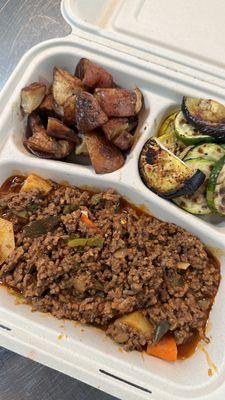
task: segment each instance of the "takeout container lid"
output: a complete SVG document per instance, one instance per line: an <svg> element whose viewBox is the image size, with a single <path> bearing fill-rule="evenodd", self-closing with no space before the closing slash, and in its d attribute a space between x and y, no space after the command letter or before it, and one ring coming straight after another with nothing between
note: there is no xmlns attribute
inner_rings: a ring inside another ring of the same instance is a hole
<svg viewBox="0 0 225 400"><path fill-rule="evenodd" d="M224 21L225 11L224 0L191 0L185 1L177 0L62 0L61 7L63 16L71 26L73 33L94 42L98 42L107 46L166 67L209 82L225 87L225 59L224 54L225 38L225 25Z"/></svg>
<svg viewBox="0 0 225 400"><path fill-rule="evenodd" d="M186 51L182 50L181 39L177 45L180 49L175 49L165 43L171 39L176 45L171 18L174 14L169 6L186 8L186 12L176 8L176 13L185 14L186 25L192 22L191 14L196 12L193 0L180 5L178 0L165 1L159 0L116 0L112 1L100 0L62 0L62 14L72 27L72 36L65 38L46 41L29 50L18 65L0 95L0 107L2 111L0 123L0 181L4 180L12 173L29 173L34 172L44 177L57 180L67 181L78 186L86 185L102 188L113 187L136 204L144 204L153 214L163 220L174 222L200 237L203 242L218 249L225 249L225 223L207 223L183 211L159 198L142 184L137 169L137 157L144 143L169 108L174 106L184 93L196 96L200 94L204 97L209 94L220 101L225 102L225 81L223 81L222 60L211 57L206 60L207 49L195 42L197 35L194 30L190 30L190 43L185 36ZM15 298L2 287L0 302L0 341L1 345L81 380L122 399L131 400L143 399L166 400L190 399L203 400L220 400L225 398L225 351L223 347L225 340L225 307L224 300L225 282L222 280L210 320L212 324L211 332L213 339L207 348L218 369L218 373L209 378L207 374L208 367L203 353L199 351L188 360L172 364L133 352L127 353L119 351L118 346L91 327L80 326L68 321L64 323L51 316L38 313L31 313L30 306L23 304L15 307ZM60 65L72 71L76 61L81 57L90 58L109 69L121 85L130 87L138 83L143 91L147 113L142 128L141 135L134 151L127 159L125 166L120 170L108 175L96 176L92 170L83 166L73 165L52 160L40 160L26 153L20 140L24 127L14 106L18 101L21 88L36 79L51 79L53 65ZM166 9L171 27L164 27L168 20L163 21L160 11ZM198 0L197 9L204 4L208 11L212 8L207 0ZM214 9L222 12L222 1L216 0ZM192 55L197 54L198 48L202 50L201 59ZM162 37L166 28L169 36ZM213 29L215 41L218 33ZM223 264L225 259L223 251L221 259ZM201 19L201 27L205 25ZM159 42L154 41L156 36Z"/></svg>

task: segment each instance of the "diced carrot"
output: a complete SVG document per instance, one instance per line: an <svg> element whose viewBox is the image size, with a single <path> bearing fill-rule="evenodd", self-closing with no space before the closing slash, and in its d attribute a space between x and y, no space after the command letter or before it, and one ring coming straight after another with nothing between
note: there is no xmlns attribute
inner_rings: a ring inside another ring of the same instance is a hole
<svg viewBox="0 0 225 400"><path fill-rule="evenodd" d="M98 228L94 222L90 220L88 216L84 213L82 213L81 216L81 221L87 226L94 229L98 230Z"/></svg>
<svg viewBox="0 0 225 400"><path fill-rule="evenodd" d="M174 337L170 334L168 334L161 338L161 339L158 343L154 344L148 345L147 350L147 354L150 355L169 361L174 362L177 360L177 346Z"/></svg>

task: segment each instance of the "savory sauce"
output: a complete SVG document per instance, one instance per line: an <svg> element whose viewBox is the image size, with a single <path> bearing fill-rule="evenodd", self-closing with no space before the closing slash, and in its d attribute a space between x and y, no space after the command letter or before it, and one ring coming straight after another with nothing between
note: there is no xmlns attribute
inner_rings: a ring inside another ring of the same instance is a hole
<svg viewBox="0 0 225 400"><path fill-rule="evenodd" d="M17 193L19 192L26 178L26 177L18 175L15 175L10 177L1 185L0 190L0 194L3 193L7 194L8 193L12 192Z"/></svg>

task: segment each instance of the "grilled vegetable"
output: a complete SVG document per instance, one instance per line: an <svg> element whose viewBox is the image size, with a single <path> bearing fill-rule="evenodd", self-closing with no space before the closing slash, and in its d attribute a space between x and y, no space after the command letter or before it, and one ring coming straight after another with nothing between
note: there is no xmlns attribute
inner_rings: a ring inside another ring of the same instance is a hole
<svg viewBox="0 0 225 400"><path fill-rule="evenodd" d="M157 139L149 139L145 144L141 152L139 159L139 168L141 177L146 186L162 197L169 199L183 195L194 193L203 182L205 177L204 173L197 169L194 169L187 165L160 144Z"/></svg>
<svg viewBox="0 0 225 400"><path fill-rule="evenodd" d="M95 97L99 103L101 107L108 116L122 117L126 117L133 116L138 113L141 109L142 105L142 95L139 89L137 87L134 92L129 90L118 88L112 88L104 89L98 88L100 89L95 89Z"/></svg>
<svg viewBox="0 0 225 400"><path fill-rule="evenodd" d="M154 331L154 327L153 326L147 318L140 311L136 311L129 314L125 315L115 321L118 323L118 322L124 324L125 324L138 331L141 331L149 340L152 336Z"/></svg>
<svg viewBox="0 0 225 400"><path fill-rule="evenodd" d="M4 262L13 250L14 250L15 246L15 241L13 227L13 223L4 219L0 218L0 239L1 237L0 244L0 265L4 263Z"/></svg>
<svg viewBox="0 0 225 400"><path fill-rule="evenodd" d="M160 127L158 134L159 137L164 135L167 134L174 134L175 130L174 126L174 122L175 118L178 113L178 111L173 111L170 115L165 118L167 119L165 119Z"/></svg>
<svg viewBox="0 0 225 400"><path fill-rule="evenodd" d="M68 246L73 248L76 247L83 247L87 246L92 247L103 247L104 243L104 238L97 237L93 237L91 238L75 238L68 241Z"/></svg>
<svg viewBox="0 0 225 400"><path fill-rule="evenodd" d="M191 149L186 155L184 160L187 159L202 158L206 159L207 160L217 161L222 157L225 155L225 149L221 146L217 144L213 143L204 143L206 144L201 144Z"/></svg>
<svg viewBox="0 0 225 400"><path fill-rule="evenodd" d="M114 86L113 78L111 74L109 73L103 68L95 64L89 60L85 58L81 58L79 62L76 67L75 74L75 76L82 80L83 84L91 88L96 88L94 87L103 88L109 88Z"/></svg>
<svg viewBox="0 0 225 400"><path fill-rule="evenodd" d="M77 143L78 141L77 135L75 134L74 130L73 130L65 125L64 123L55 118L49 117L48 120L47 128L47 132L48 136L66 140L71 141Z"/></svg>
<svg viewBox="0 0 225 400"><path fill-rule="evenodd" d="M34 238L52 231L58 226L60 222L60 218L56 216L51 216L46 218L34 221L24 227L24 233L26 237Z"/></svg>
<svg viewBox="0 0 225 400"><path fill-rule="evenodd" d="M157 343L152 345L148 345L147 350L147 354L160 358L167 361L174 362L177 360L177 347L176 342L172 335L168 334L161 338L161 340Z"/></svg>
<svg viewBox="0 0 225 400"><path fill-rule="evenodd" d="M206 99L189 97L183 97L182 108L183 113L188 122L202 132L213 137L219 141L225 141L225 107L218 102L210 99Z"/></svg>
<svg viewBox="0 0 225 400"><path fill-rule="evenodd" d="M91 159L92 164L97 174L109 173L115 171L123 166L125 161L124 157L120 151L103 136L96 132L90 132L85 134L85 139L89 155Z"/></svg>
<svg viewBox="0 0 225 400"><path fill-rule="evenodd" d="M175 126L175 131L178 138L180 140L187 145L198 144L196 143L205 142L210 142L214 139L211 136L202 134L202 133L197 130L191 125L190 125L184 117L182 111L177 114L177 115L174 122Z"/></svg>
<svg viewBox="0 0 225 400"><path fill-rule="evenodd" d="M212 211L216 212L222 215L225 215L225 156L223 156L215 165L209 178L206 197L207 195L207 201L208 205Z"/></svg>
<svg viewBox="0 0 225 400"><path fill-rule="evenodd" d="M22 186L21 189L22 192L27 192L34 189L37 189L41 191L46 194L47 194L51 191L52 187L52 185L50 182L50 181L43 179L40 177L34 174L32 174L27 177Z"/></svg>
<svg viewBox="0 0 225 400"><path fill-rule="evenodd" d="M63 69L55 67L53 71L53 82L52 91L55 102L60 106L63 106L65 102L70 96L78 94L79 92L83 90L83 85L80 79L77 78L72 75L67 71Z"/></svg>
<svg viewBox="0 0 225 400"><path fill-rule="evenodd" d="M212 171L214 165L214 161L202 159L201 157L196 159L191 159L186 161L187 165L193 168L197 168L204 173L205 177L205 181L204 182L195 193L190 196L182 196L177 198L173 200L176 205L185 210L193 214L203 215L212 213L207 204L206 197L206 191L209 177Z"/></svg>
<svg viewBox="0 0 225 400"><path fill-rule="evenodd" d="M30 114L33 111L38 108L45 96L46 92L46 85L39 83L35 82L30 85L25 87L21 90L21 107L24 113Z"/></svg>
<svg viewBox="0 0 225 400"><path fill-rule="evenodd" d="M76 117L77 127L80 132L86 132L94 130L96 128L101 126L107 122L108 118L104 111L101 108L95 97L91 94L87 92L83 92L78 94L76 98Z"/></svg>

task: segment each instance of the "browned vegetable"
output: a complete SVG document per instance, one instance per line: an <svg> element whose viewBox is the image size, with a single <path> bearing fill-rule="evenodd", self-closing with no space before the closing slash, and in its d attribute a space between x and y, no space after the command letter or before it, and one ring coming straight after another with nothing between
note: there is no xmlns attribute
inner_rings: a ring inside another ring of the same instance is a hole
<svg viewBox="0 0 225 400"><path fill-rule="evenodd" d="M115 171L123 166L125 161L124 157L120 151L103 136L96 132L90 132L85 134L85 138L87 147L91 160L93 166L97 174L109 173Z"/></svg>
<svg viewBox="0 0 225 400"><path fill-rule="evenodd" d="M137 117L133 117L129 118L123 117L125 118L112 118L102 126L102 128L107 138L111 141L121 133L125 131L130 132L137 126L138 122L138 121Z"/></svg>
<svg viewBox="0 0 225 400"><path fill-rule="evenodd" d="M57 140L48 136L39 116L37 113L34 112L28 116L28 124L31 131L31 135L28 139L24 140L24 144L27 149L31 152L39 157L46 158L51 158L60 159L65 157L72 151L74 146L72 143L65 140Z"/></svg>
<svg viewBox="0 0 225 400"><path fill-rule="evenodd" d="M124 151L126 151L131 148L131 147L133 143L134 138L129 132L125 131L123 131L113 140L113 144L117 147Z"/></svg>
<svg viewBox="0 0 225 400"><path fill-rule="evenodd" d="M65 102L63 107L64 115L63 119L65 123L69 124L70 125L75 125L76 123L76 95L71 95L73 96L68 97Z"/></svg>
<svg viewBox="0 0 225 400"><path fill-rule="evenodd" d="M95 90L95 96L101 107L105 112L108 116L123 117L127 117L132 116L138 113L142 106L142 97L141 93L139 89L132 91L126 89L116 88L111 88L103 89L99 88Z"/></svg>
<svg viewBox="0 0 225 400"><path fill-rule="evenodd" d="M59 224L60 220L61 219L57 216L51 216L46 218L34 221L24 227L24 232L25 236L32 238L35 237L42 235L54 230Z"/></svg>
<svg viewBox="0 0 225 400"><path fill-rule="evenodd" d="M107 122L108 118L99 105L97 101L93 95L87 92L80 92L76 97L76 117L77 127L79 131L83 132L87 132L93 130L98 127L102 126L103 124Z"/></svg>
<svg viewBox="0 0 225 400"><path fill-rule="evenodd" d="M25 87L21 90L21 107L24 113L25 113L29 114L39 106L44 98L46 93L46 85L42 83L35 82Z"/></svg>
<svg viewBox="0 0 225 400"><path fill-rule="evenodd" d="M47 94L38 108L38 109L41 113L41 117L43 114L45 117L52 116L57 116L57 114L54 109L54 101L53 96L50 92L50 94Z"/></svg>
<svg viewBox="0 0 225 400"><path fill-rule="evenodd" d="M78 92L82 90L83 86L81 80L76 77L72 75L67 71L66 70L55 67L53 71L53 85L52 89L53 95L55 101L59 106L63 106L66 100L71 96L78 93Z"/></svg>
<svg viewBox="0 0 225 400"><path fill-rule="evenodd" d="M58 138L59 139L63 139L77 143L78 141L77 135L75 134L74 130L73 130L65 125L64 123L55 118L49 117L48 119L47 130L47 134L52 137Z"/></svg>
<svg viewBox="0 0 225 400"><path fill-rule="evenodd" d="M75 76L82 80L83 84L91 88L96 88L94 87L102 88L106 88L113 87L114 85L113 78L111 74L109 73L103 68L97 65L85 58L82 58L79 62L76 67L75 74Z"/></svg>
<svg viewBox="0 0 225 400"><path fill-rule="evenodd" d="M3 263L14 249L15 247L15 242L13 226L12 222L8 221L4 219L0 218L0 235L1 239L0 244L0 265L3 264Z"/></svg>

